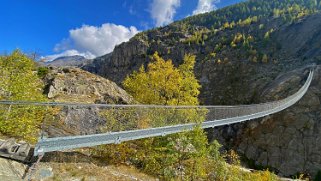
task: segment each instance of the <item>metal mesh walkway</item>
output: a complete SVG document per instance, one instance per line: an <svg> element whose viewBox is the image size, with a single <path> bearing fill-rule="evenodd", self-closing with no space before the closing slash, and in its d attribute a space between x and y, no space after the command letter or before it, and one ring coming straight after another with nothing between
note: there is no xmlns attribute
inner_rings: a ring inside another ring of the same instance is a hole
<svg viewBox="0 0 321 181"><path fill-rule="evenodd" d="M45 102L1 101L0 104L15 105L55 106L65 107L77 109L95 109L103 115L107 125L103 133L86 135L65 136L49 138L44 137L39 140L34 151L34 156L48 152L86 147L90 147L104 144L117 143L144 138L167 135L193 129L196 125L200 125L204 128L208 128L236 123L259 118L275 113L279 112L291 106L301 99L307 91L311 83L314 73L312 68L304 85L294 94L284 99L276 101L260 104L233 106L170 106L148 105L116 105L94 104L63 103L49 102ZM142 126L140 120L144 120L149 123ZM114 121L114 125L110 123Z"/></svg>

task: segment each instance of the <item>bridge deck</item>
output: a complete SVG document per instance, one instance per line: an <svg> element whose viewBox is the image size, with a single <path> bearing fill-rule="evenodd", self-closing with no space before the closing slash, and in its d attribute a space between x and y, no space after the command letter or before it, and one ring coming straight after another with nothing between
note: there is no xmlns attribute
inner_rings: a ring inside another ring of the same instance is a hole
<svg viewBox="0 0 321 181"><path fill-rule="evenodd" d="M168 110L172 109L179 110L203 110L206 112L205 121L200 124L202 128L208 128L232 124L263 117L272 114L279 112L293 105L303 97L307 91L313 78L314 71L311 69L308 77L304 85L294 94L284 99L276 101L260 104L233 106L166 106L144 105L113 105L91 104L60 103L52 103L24 102L0 101L0 104L6 104L11 105L15 104L24 105L34 105L59 106L96 107L138 108L142 111L156 109ZM104 144L117 143L144 138L167 135L193 129L198 123L183 123L170 126L165 126L134 130L121 131L99 134L76 136L70 136L51 138L46 138L44 137L39 140L35 148L34 152L34 156L48 152L85 147L90 147Z"/></svg>

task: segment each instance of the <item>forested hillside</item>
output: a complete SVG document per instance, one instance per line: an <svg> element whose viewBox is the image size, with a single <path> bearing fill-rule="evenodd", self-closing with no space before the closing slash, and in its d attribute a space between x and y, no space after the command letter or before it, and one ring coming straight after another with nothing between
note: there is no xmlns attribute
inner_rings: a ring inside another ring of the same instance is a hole
<svg viewBox="0 0 321 181"><path fill-rule="evenodd" d="M257 0L248 1L212 12L190 17L163 27L143 32L138 34L128 42L117 46L112 53L95 59L93 63L83 67L85 69L111 79L119 84L130 73L150 61L150 56L156 51L163 57L172 59L177 66L185 54L189 53L196 56L196 65L195 72L202 85L200 97L203 104L222 104L249 103L255 101L257 92L253 91L263 88L259 85L251 87L250 82L259 80L266 83L272 79L283 69L290 69L300 64L319 59L320 50L314 45L318 42L321 15L319 15L320 1L313 0L309 1L296 0L270 1ZM251 88L250 92L243 90L246 86ZM239 96L235 96L234 89L238 89ZM238 76L233 75L235 71L239 72ZM261 77L256 77L259 71ZM214 88L219 86L219 90Z"/></svg>

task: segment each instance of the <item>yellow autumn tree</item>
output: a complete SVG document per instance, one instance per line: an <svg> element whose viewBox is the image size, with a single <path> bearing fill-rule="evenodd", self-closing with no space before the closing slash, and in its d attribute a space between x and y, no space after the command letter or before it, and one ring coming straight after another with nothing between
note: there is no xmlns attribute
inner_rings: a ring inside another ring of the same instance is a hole
<svg viewBox="0 0 321 181"><path fill-rule="evenodd" d="M43 89L43 82L38 78L36 68L35 62L17 50L8 56L0 56L0 100L21 101L44 101L45 99L42 93ZM33 141L38 137L39 126L45 115L45 111L44 107L23 105L2 105L0 111L0 133L10 136L13 136L22 139Z"/></svg>
<svg viewBox="0 0 321 181"><path fill-rule="evenodd" d="M148 64L146 71L142 65L138 72L135 72L131 75L127 76L123 83L125 89L139 102L146 104L169 105L198 105L198 101L197 97L199 94L200 85L194 75L193 71L195 63L195 56L191 55L185 55L183 64L176 68L174 66L171 60L166 61L158 55L157 51L152 57L152 63Z"/></svg>
<svg viewBox="0 0 321 181"><path fill-rule="evenodd" d="M139 70L134 72L124 80L123 84L127 92L128 92L139 102L144 104L165 105L199 105L198 98L200 85L194 74L195 56L191 55L185 55L183 62L180 66L175 67L170 59L166 61L156 53L152 57L152 62L147 67L147 71L142 65ZM206 110L194 108L186 109L169 109L165 108L149 109L144 109L144 111L140 111L136 108L127 108L121 109L119 108L115 110L111 109L100 112L106 118L107 122L105 131L116 131L154 127L165 126L183 123L194 122L200 122L204 120Z"/></svg>
<svg viewBox="0 0 321 181"><path fill-rule="evenodd" d="M141 66L138 72L134 72L125 79L123 83L125 90L132 95L139 102L144 104L165 105L199 105L198 98L200 86L194 74L195 56L189 54L184 56L183 63L176 68L173 64L171 60L165 60L159 56L156 51L152 57L152 62L147 66L147 70L145 70L144 66ZM204 120L206 110L202 110L194 108L188 109L162 109L160 108L147 110L144 112L149 115L143 124L139 119L139 124L149 127L155 127L164 126L182 123L195 122L200 122Z"/></svg>

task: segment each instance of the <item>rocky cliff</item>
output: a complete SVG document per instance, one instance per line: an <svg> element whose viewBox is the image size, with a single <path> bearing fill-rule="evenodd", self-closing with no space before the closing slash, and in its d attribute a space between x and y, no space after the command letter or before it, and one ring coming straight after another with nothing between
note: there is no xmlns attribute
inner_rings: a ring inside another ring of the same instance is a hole
<svg viewBox="0 0 321 181"><path fill-rule="evenodd" d="M66 67L64 68L51 68L48 74L44 77L45 87L45 93L48 97L50 99L57 101L70 102L93 103L116 104L129 104L134 102L133 98L122 89L113 82L109 80L99 76L90 73L77 68Z"/></svg>
<svg viewBox="0 0 321 181"><path fill-rule="evenodd" d="M119 87L113 82L101 77L82 70L77 68L50 68L49 73L43 78L45 85L45 93L50 100L57 102L67 102L107 104L131 104L135 103L134 99L121 88ZM54 107L60 112L55 116L54 121L49 122L46 128L48 136L90 134L99 133L101 127L105 126L106 120L100 116L99 111L100 109L96 107L88 107L86 108L74 106Z"/></svg>

